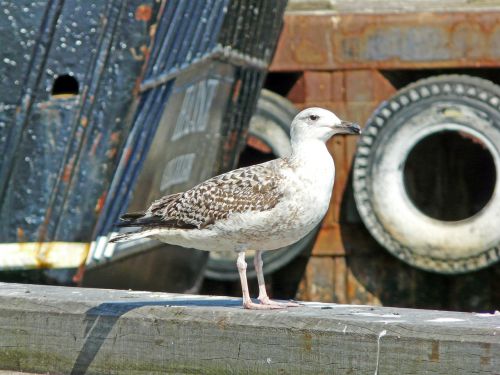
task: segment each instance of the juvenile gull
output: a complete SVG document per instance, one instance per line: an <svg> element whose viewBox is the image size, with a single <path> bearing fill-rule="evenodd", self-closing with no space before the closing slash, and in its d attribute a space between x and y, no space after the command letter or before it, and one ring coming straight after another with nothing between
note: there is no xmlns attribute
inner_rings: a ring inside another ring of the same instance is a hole
<svg viewBox="0 0 500 375"><path fill-rule="evenodd" d="M241 281L244 307L248 309L271 309L298 305L291 303L279 303L270 300L266 291L263 273L262 251L272 250L293 244L302 238L318 225L328 208L333 186L335 172L333 160L324 143L335 134L360 134L359 125L343 121L330 111L319 108L310 108L298 113L291 125L291 155L264 163L234 170L207 180L187 191L163 197L155 202L143 213L130 213L122 216L120 226L141 227L138 231L118 234L112 238L111 242L123 241L149 237L171 244L208 251L238 251L237 266ZM256 250L254 261L259 287L259 304L252 302L249 293L246 274L245 250Z"/></svg>

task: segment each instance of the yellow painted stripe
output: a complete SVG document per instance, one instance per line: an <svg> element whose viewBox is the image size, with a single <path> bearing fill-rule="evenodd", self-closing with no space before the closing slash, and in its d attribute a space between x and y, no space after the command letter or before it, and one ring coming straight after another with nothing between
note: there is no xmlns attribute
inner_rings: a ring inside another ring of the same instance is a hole
<svg viewBox="0 0 500 375"><path fill-rule="evenodd" d="M84 263L87 257L90 246L90 243L69 242L32 242L28 243L0 243L0 270L28 269L45 268L73 268L78 267Z"/></svg>

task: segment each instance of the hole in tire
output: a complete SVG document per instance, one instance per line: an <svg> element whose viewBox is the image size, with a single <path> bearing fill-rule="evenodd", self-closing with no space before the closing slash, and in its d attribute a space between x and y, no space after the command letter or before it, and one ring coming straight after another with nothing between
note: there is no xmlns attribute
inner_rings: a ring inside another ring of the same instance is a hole
<svg viewBox="0 0 500 375"><path fill-rule="evenodd" d="M496 170L493 157L482 141L468 133L455 131L442 131L428 136L415 145L408 155L404 168L403 178L406 191L413 204L423 213L435 219L446 221L457 221L466 219L478 213L490 200L494 192L496 181Z"/></svg>

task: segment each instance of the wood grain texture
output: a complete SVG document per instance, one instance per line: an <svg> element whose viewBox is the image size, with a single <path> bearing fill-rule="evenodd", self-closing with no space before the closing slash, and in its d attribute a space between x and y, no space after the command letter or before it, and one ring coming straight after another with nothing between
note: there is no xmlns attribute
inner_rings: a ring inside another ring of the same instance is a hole
<svg viewBox="0 0 500 375"><path fill-rule="evenodd" d="M211 374L234 373L269 374L374 374L377 367L379 374L496 374L500 368L500 315L463 313L362 306L311 303L304 307L278 311L247 311L240 308L241 299L158 293L42 286L1 283L0 288L0 370L35 372L57 374L161 374L168 373Z"/></svg>

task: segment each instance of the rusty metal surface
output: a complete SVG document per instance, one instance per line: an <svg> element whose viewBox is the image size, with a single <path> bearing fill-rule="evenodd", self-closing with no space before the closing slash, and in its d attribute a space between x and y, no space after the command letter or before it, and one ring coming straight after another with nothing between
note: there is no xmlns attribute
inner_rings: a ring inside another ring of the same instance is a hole
<svg viewBox="0 0 500 375"><path fill-rule="evenodd" d="M320 12L314 15L288 13L285 18L285 26L278 45L276 55L271 66L271 71L291 71L374 68L379 69L476 67L499 67L500 49L500 9L484 12L464 12L434 13L423 10L398 14L390 13L363 14Z"/></svg>
<svg viewBox="0 0 500 375"><path fill-rule="evenodd" d="M331 301L339 303L354 303L473 311L495 309L500 302L500 265L496 265L485 270L461 276L449 276L433 274L410 267L388 254L369 234L357 213L350 183L351 167L357 140L347 137L335 137L328 144L336 165L336 176L335 187L330 207L309 259L306 264L295 298L318 301ZM369 69L355 69L316 71L305 70L287 96L299 107L321 106L331 109L341 117L364 124L377 106L395 93L396 89L380 71Z"/></svg>
<svg viewBox="0 0 500 375"><path fill-rule="evenodd" d="M100 202L109 185L120 147L131 125L126 116L130 110L137 78L144 63L144 55L140 52L149 42L149 28L153 12L153 1L121 1L111 0L99 2L55 1L2 1L0 24L2 49L0 63L0 150L2 157L0 164L0 238L1 242L72 241L89 241L100 209ZM58 96L51 94L56 78L66 73L78 82L78 92L72 95Z"/></svg>

